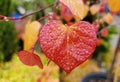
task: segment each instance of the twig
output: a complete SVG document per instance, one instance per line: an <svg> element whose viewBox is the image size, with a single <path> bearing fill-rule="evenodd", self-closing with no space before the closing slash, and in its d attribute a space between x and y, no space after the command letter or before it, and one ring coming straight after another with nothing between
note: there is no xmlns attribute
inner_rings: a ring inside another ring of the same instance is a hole
<svg viewBox="0 0 120 82"><path fill-rule="evenodd" d="M46 9L52 6L54 6L55 3L52 4L48 5L47 7L43 7L43 8L32 12L26 15L24 15L21 17L19 18L22 19L34 14Z"/></svg>
<svg viewBox="0 0 120 82"><path fill-rule="evenodd" d="M112 63L110 70L110 72L112 72L113 66L115 62L117 55L118 50L120 45L120 35L119 33L119 37L116 49L115 50L115 51Z"/></svg>
<svg viewBox="0 0 120 82"><path fill-rule="evenodd" d="M49 17L49 15L45 15L47 16L44 16L38 19L37 21L41 21L42 20Z"/></svg>
<svg viewBox="0 0 120 82"><path fill-rule="evenodd" d="M3 15L0 15L0 20L1 18L0 22L11 20L20 20L25 18L29 16L39 12L44 10L52 6L55 6L53 5L57 3L56 2L54 3L53 3L49 5L38 10L36 10L28 14L24 15L19 18L7 17Z"/></svg>
<svg viewBox="0 0 120 82"><path fill-rule="evenodd" d="M39 37L38 37L31 49L31 53L32 51L34 54L35 47L39 40Z"/></svg>
<svg viewBox="0 0 120 82"><path fill-rule="evenodd" d="M114 66L115 60L116 62L117 57L118 53L117 55L120 44L120 35L119 33L119 37L116 49L115 50L115 51L112 63L108 72L108 74L107 78L108 82L112 79L112 74Z"/></svg>
<svg viewBox="0 0 120 82"><path fill-rule="evenodd" d="M4 21L13 20L19 20L20 18L7 17L3 15L0 15L0 22Z"/></svg>

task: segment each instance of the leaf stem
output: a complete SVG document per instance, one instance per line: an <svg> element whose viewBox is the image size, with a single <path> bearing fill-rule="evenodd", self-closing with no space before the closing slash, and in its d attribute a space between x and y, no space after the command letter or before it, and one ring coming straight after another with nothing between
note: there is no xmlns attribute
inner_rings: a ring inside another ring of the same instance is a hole
<svg viewBox="0 0 120 82"><path fill-rule="evenodd" d="M38 42L39 38L40 37L38 37L31 49L32 53L34 53L35 47Z"/></svg>

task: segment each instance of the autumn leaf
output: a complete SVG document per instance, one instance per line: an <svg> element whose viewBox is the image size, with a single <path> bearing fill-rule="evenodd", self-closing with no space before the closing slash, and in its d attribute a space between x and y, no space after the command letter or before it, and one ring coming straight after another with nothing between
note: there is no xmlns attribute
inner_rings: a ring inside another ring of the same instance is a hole
<svg viewBox="0 0 120 82"><path fill-rule="evenodd" d="M87 5L82 6L84 7L84 17L82 18L85 18L87 16L89 8ZM76 21L80 21L81 19L79 17L75 16L74 17Z"/></svg>
<svg viewBox="0 0 120 82"><path fill-rule="evenodd" d="M120 0L106 0L108 1L108 5L110 9L113 13L118 13L120 10Z"/></svg>
<svg viewBox="0 0 120 82"><path fill-rule="evenodd" d="M101 36L103 37L107 37L109 33L108 34L108 29L107 28L103 28L101 31Z"/></svg>
<svg viewBox="0 0 120 82"><path fill-rule="evenodd" d="M61 18L63 18L66 22L70 22L71 20L72 18L73 20L73 14L71 12L65 5L61 4L60 9Z"/></svg>
<svg viewBox="0 0 120 82"><path fill-rule="evenodd" d="M73 15L68 7L63 4L61 4L60 9L61 18L64 19L68 24L74 17L76 21L80 21L82 19L80 17ZM86 5L84 5L84 14L83 12L84 16L83 18L87 16L88 12L88 6Z"/></svg>
<svg viewBox="0 0 120 82"><path fill-rule="evenodd" d="M90 11L92 15L94 15L99 12L100 8L100 4L96 4L94 6L93 4L90 8Z"/></svg>
<svg viewBox="0 0 120 82"><path fill-rule="evenodd" d="M31 52L24 50L19 52L18 51L18 56L22 63L26 64L24 65L32 66L37 65L41 68L43 68L43 65L39 56Z"/></svg>
<svg viewBox="0 0 120 82"><path fill-rule="evenodd" d="M103 18L106 23L111 24L109 23L113 22L113 16L109 13L107 13Z"/></svg>
<svg viewBox="0 0 120 82"><path fill-rule="evenodd" d="M89 23L84 21L78 22L69 27L64 25L60 22L55 20L52 20L50 21L42 27L40 34L40 38L39 38L41 46L40 44L40 46L42 50L48 58L54 62L64 70L68 73L76 67L85 61L89 58L90 58L95 49L96 45L96 40L97 40L96 36L96 32L93 26Z"/></svg>
<svg viewBox="0 0 120 82"><path fill-rule="evenodd" d="M68 7L73 14L74 15L77 17L79 17L81 19L85 18L84 17L84 4L82 0L59 0L59 1Z"/></svg>
<svg viewBox="0 0 120 82"><path fill-rule="evenodd" d="M103 43L103 39L99 39L98 37L97 42L97 46L99 46Z"/></svg>
<svg viewBox="0 0 120 82"><path fill-rule="evenodd" d="M83 68L87 66L90 62L90 60L87 60L79 66L82 68Z"/></svg>
<svg viewBox="0 0 120 82"><path fill-rule="evenodd" d="M26 26L24 40L24 50L29 50L34 44L38 37L40 26L41 28L41 24L39 22L35 21L34 22L28 23Z"/></svg>

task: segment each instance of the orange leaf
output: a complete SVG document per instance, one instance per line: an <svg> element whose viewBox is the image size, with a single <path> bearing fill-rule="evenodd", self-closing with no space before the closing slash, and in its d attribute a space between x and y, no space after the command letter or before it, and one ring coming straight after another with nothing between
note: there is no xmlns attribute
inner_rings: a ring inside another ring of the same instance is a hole
<svg viewBox="0 0 120 82"><path fill-rule="evenodd" d="M99 39L98 37L97 42L97 46L99 46L103 43L103 39Z"/></svg>
<svg viewBox="0 0 120 82"><path fill-rule="evenodd" d="M113 20L113 18L111 14L109 13L107 13L103 18L106 23L110 24Z"/></svg>
<svg viewBox="0 0 120 82"><path fill-rule="evenodd" d="M99 12L100 8L100 5L98 4L94 4L96 5L92 5L90 8L90 11L92 15L93 15Z"/></svg>
<svg viewBox="0 0 120 82"><path fill-rule="evenodd" d="M41 68L43 68L43 65L39 56L31 52L29 52L25 50L18 52L18 56L19 58L22 62L23 63L26 65L32 66L37 65Z"/></svg>
<svg viewBox="0 0 120 82"><path fill-rule="evenodd" d="M89 23L84 21L78 22L69 27L70 26L64 26L61 22L54 20L52 20L50 21L42 27L40 34L40 38L39 38L41 46L42 51L44 52L47 57L58 65L64 70L68 73L76 67L85 61L89 58L90 58L95 49L96 45L97 38L96 37L96 32L93 26Z"/></svg>
<svg viewBox="0 0 120 82"><path fill-rule="evenodd" d="M90 60L87 60L83 63L82 63L80 67L83 68L87 66L90 62Z"/></svg>
<svg viewBox="0 0 120 82"><path fill-rule="evenodd" d="M41 24L39 22L35 21L33 22L26 25L26 26L24 40L24 50L29 50L34 44L38 37L40 26L41 28Z"/></svg>
<svg viewBox="0 0 120 82"><path fill-rule="evenodd" d="M110 9L113 13L118 13L120 10L120 0L106 0L108 1L108 5Z"/></svg>
<svg viewBox="0 0 120 82"><path fill-rule="evenodd" d="M59 0L59 1L68 7L73 14L74 15L80 18L81 19L85 18L84 17L84 4L82 0Z"/></svg>

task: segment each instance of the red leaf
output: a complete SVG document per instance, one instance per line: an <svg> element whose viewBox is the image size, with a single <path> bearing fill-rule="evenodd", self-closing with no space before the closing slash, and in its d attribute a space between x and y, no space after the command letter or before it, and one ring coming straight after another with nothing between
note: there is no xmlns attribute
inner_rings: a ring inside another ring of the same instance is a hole
<svg viewBox="0 0 120 82"><path fill-rule="evenodd" d="M107 37L108 35L108 29L107 28L103 28L101 32L101 36L103 37Z"/></svg>
<svg viewBox="0 0 120 82"><path fill-rule="evenodd" d="M87 22L84 21L78 22L69 27L64 26L63 24L58 21L54 20L52 20L50 21L42 27L40 34L40 42L42 51L44 52L46 56L58 65L64 70L68 73L76 67L85 61L89 58L90 58L95 49L96 45L96 39L97 41L96 34L95 30L93 26Z"/></svg>
<svg viewBox="0 0 120 82"><path fill-rule="evenodd" d="M32 66L37 65L41 68L43 68L43 65L39 56L31 52L24 50L19 52L18 51L18 56L19 58L22 62L23 63L26 65Z"/></svg>
<svg viewBox="0 0 120 82"><path fill-rule="evenodd" d="M69 9L63 4L61 4L60 9L61 13L60 11L61 16L66 22L70 22L70 21L73 17L73 15Z"/></svg>

